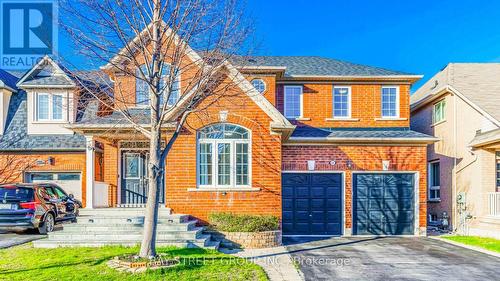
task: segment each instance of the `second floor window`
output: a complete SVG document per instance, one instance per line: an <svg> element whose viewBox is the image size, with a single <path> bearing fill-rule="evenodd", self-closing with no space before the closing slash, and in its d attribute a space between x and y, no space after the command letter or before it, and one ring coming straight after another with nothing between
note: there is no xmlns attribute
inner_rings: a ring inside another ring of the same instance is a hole
<svg viewBox="0 0 500 281"><path fill-rule="evenodd" d="M445 120L445 102L446 101L442 100L435 104L434 103L433 112L433 122L434 124Z"/></svg>
<svg viewBox="0 0 500 281"><path fill-rule="evenodd" d="M333 94L333 117L336 118L349 118L351 114L351 96L351 91L350 87L334 87Z"/></svg>
<svg viewBox="0 0 500 281"><path fill-rule="evenodd" d="M284 111L285 117L293 119L302 117L303 112L302 111L302 101L303 103L302 90L303 92L302 86L284 86Z"/></svg>
<svg viewBox="0 0 500 281"><path fill-rule="evenodd" d="M149 86L148 82L141 78L141 71L147 78L148 74L148 70L146 65L142 65L140 69L137 70L136 75L136 104L140 106L144 106L149 104ZM166 83L168 76L170 73L170 65L164 63L162 70L162 74L160 82L160 92L161 90L160 103L163 104L164 102L164 98L169 94L165 91L168 91ZM167 106L171 106L175 104L179 98L180 86L180 75L176 73L176 78L172 84L172 91L167 102Z"/></svg>
<svg viewBox="0 0 500 281"><path fill-rule="evenodd" d="M37 121L64 121L63 106L63 94L38 93L36 97L36 117Z"/></svg>
<svg viewBox="0 0 500 281"><path fill-rule="evenodd" d="M398 87L382 87L381 99L382 111L382 117L385 118L397 118L399 114L399 91Z"/></svg>

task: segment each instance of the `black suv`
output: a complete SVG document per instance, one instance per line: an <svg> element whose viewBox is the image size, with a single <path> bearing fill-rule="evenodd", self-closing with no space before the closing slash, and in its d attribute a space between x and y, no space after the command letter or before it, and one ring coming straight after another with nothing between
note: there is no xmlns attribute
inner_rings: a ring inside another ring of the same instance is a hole
<svg viewBox="0 0 500 281"><path fill-rule="evenodd" d="M75 221L78 214L78 209L82 204L73 198L72 194L68 195L62 188L54 184L46 183L38 184L10 184L0 185L0 228L5 227L17 227L29 229L38 229L39 233L44 234L53 231L55 224L64 221Z"/></svg>

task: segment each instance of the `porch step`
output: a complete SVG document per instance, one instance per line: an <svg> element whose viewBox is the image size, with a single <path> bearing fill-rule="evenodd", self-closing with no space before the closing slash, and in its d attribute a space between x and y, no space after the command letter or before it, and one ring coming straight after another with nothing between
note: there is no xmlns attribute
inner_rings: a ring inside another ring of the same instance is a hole
<svg viewBox="0 0 500 281"><path fill-rule="evenodd" d="M79 222L75 224L68 224L64 225L64 232L106 232L110 231L119 232L125 232L142 231L144 225L140 224L107 224L105 225L85 222ZM182 231L193 230L196 226L197 220L193 220L183 223L168 223L170 224L159 223L157 226L157 231Z"/></svg>
<svg viewBox="0 0 500 281"><path fill-rule="evenodd" d="M116 215L121 216L145 216L145 208L99 208L95 209L79 209L79 216L114 216ZM158 212L159 216L171 215L171 208L159 207Z"/></svg>
<svg viewBox="0 0 500 281"><path fill-rule="evenodd" d="M113 240L128 241L142 241L142 231L120 231L110 230L112 231L95 232L91 231L77 232L62 231L49 233L49 240L65 240L76 241L80 240L95 241L109 241ZM158 241L169 240L193 240L202 237L203 228L201 227L188 231L157 231L156 236Z"/></svg>
<svg viewBox="0 0 500 281"><path fill-rule="evenodd" d="M57 240L41 239L33 242L35 247L40 248L47 248L70 247L99 247L111 245L118 245L130 247L140 245L140 241L114 240L95 241L81 240ZM167 246L175 246L183 248L204 248L209 249L218 250L219 246L219 242L211 241L208 236L203 238L191 240L157 240L156 244L158 247Z"/></svg>
<svg viewBox="0 0 500 281"><path fill-rule="evenodd" d="M34 246L40 248L71 247L96 247L108 245L113 245L134 246L141 243L143 234L144 215L142 209L133 210L129 209L118 210L116 207L112 209L104 209L83 211L77 219L77 223L63 225L63 230L49 233L47 238L39 240L34 242ZM177 214L171 214L169 209L168 211L163 211L159 214L156 237L158 246L198 247L218 249L219 244L212 241L210 235L203 234L204 227L196 227L197 220L191 220L189 215Z"/></svg>

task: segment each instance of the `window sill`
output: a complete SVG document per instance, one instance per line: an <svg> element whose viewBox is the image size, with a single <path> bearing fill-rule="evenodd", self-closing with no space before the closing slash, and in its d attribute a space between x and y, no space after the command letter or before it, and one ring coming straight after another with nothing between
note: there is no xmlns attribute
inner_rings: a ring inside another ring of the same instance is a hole
<svg viewBox="0 0 500 281"><path fill-rule="evenodd" d="M33 124L65 124L69 123L68 121L64 120L42 120L40 121L32 121Z"/></svg>
<svg viewBox="0 0 500 281"><path fill-rule="evenodd" d="M381 118L375 118L375 121L404 121L408 120L407 118L391 117L383 117Z"/></svg>
<svg viewBox="0 0 500 281"><path fill-rule="evenodd" d="M310 121L311 119L312 118L299 117L297 118L289 118L289 119L297 121Z"/></svg>
<svg viewBox="0 0 500 281"><path fill-rule="evenodd" d="M325 121L335 121L339 122L340 120L340 122L344 121L349 122L355 122L361 120L358 118L326 118Z"/></svg>
<svg viewBox="0 0 500 281"><path fill-rule="evenodd" d="M431 203L440 203L441 201L441 199L428 199L428 202Z"/></svg>
<svg viewBox="0 0 500 281"><path fill-rule="evenodd" d="M201 188L188 188L188 192L251 192L260 191L260 188L246 187L233 187L221 188L213 187L215 188L208 187L205 187Z"/></svg>
<svg viewBox="0 0 500 281"><path fill-rule="evenodd" d="M445 120L441 120L441 121L431 124L431 127L433 127L443 123L447 121Z"/></svg>

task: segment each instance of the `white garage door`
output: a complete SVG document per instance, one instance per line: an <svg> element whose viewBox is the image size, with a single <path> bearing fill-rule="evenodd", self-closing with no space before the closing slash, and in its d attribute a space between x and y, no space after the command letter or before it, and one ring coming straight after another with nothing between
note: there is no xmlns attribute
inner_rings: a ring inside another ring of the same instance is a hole
<svg viewBox="0 0 500 281"><path fill-rule="evenodd" d="M82 199L82 192L81 173L77 172L62 172L58 173L48 172L31 172L26 174L26 181L33 183L47 182L54 183L61 187L68 194L73 194L75 198L81 201Z"/></svg>

